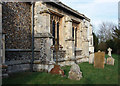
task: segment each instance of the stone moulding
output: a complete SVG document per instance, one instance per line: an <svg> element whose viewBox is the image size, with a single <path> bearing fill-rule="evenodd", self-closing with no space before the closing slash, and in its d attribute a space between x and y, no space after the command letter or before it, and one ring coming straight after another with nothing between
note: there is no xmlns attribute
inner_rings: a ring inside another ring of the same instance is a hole
<svg viewBox="0 0 120 86"><path fill-rule="evenodd" d="M74 41L74 39L72 37L65 40L66 41Z"/></svg>
<svg viewBox="0 0 120 86"><path fill-rule="evenodd" d="M64 15L53 10L49 9L48 9L50 13L51 11L51 14L54 14L60 17L63 17Z"/></svg>
<svg viewBox="0 0 120 86"><path fill-rule="evenodd" d="M46 13L51 14L51 13L47 8L46 10L40 11L40 14Z"/></svg>
<svg viewBox="0 0 120 86"><path fill-rule="evenodd" d="M52 34L50 33L38 33L33 36L36 38L53 38Z"/></svg>
<svg viewBox="0 0 120 86"><path fill-rule="evenodd" d="M30 64L32 62L29 60L17 60L15 61L6 61L6 65L10 66L14 65L25 64Z"/></svg>
<svg viewBox="0 0 120 86"><path fill-rule="evenodd" d="M30 49L7 49L4 51L13 52L32 52L32 50Z"/></svg>
<svg viewBox="0 0 120 86"><path fill-rule="evenodd" d="M72 22L74 22L78 24L81 22L78 20L72 19Z"/></svg>

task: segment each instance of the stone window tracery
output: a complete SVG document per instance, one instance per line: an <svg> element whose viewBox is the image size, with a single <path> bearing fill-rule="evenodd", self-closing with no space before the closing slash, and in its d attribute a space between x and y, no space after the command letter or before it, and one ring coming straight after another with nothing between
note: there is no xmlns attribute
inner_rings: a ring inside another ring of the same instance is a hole
<svg viewBox="0 0 120 86"><path fill-rule="evenodd" d="M75 47L77 47L77 32L78 24L74 22L72 24L72 36L74 40Z"/></svg>
<svg viewBox="0 0 120 86"><path fill-rule="evenodd" d="M53 44L54 46L56 42L59 46L59 30L61 17L58 16L54 14L52 14L51 17L51 33L53 37Z"/></svg>

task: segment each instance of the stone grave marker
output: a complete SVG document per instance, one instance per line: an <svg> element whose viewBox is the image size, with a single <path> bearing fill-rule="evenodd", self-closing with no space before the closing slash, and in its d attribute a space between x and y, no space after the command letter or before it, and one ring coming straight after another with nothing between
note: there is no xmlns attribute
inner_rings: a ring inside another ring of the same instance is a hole
<svg viewBox="0 0 120 86"><path fill-rule="evenodd" d="M94 63L94 67L97 68L104 68L105 59L104 61L105 57L105 52L97 52L96 54L95 52Z"/></svg>
<svg viewBox="0 0 120 86"><path fill-rule="evenodd" d="M111 57L111 53L112 49L110 48L108 48L108 53L109 57Z"/></svg>
<svg viewBox="0 0 120 86"><path fill-rule="evenodd" d="M109 57L107 59L107 64L110 65L114 65L114 57L113 59L111 53L112 49L110 48L108 48L108 53Z"/></svg>
<svg viewBox="0 0 120 86"><path fill-rule="evenodd" d="M107 60L107 64L110 65L114 65L114 58L110 57L108 57Z"/></svg>
<svg viewBox="0 0 120 86"><path fill-rule="evenodd" d="M69 74L68 78L71 79L76 80L80 80L82 77L82 71L81 73L80 68L77 64L73 64L69 72Z"/></svg>

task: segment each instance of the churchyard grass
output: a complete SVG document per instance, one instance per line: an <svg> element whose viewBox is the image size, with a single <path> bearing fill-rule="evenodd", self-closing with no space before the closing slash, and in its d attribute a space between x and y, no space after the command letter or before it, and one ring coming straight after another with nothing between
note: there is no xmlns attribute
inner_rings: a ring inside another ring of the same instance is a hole
<svg viewBox="0 0 120 86"><path fill-rule="evenodd" d="M9 76L11 77L5 78L3 80L3 84L118 84L118 56L120 59L120 55L113 54L112 56L115 60L115 64L114 66L108 65L105 64L105 65L104 69L102 69L94 68L93 64L85 63L83 63L79 64L81 72L83 73L83 77L80 81L72 80L68 79L68 73L70 69L70 66L66 66L61 68L64 69L65 75L67 76L63 77L59 76L61 75L53 75L49 73L41 72L26 72L16 73ZM106 55L106 59L108 56L109 55Z"/></svg>

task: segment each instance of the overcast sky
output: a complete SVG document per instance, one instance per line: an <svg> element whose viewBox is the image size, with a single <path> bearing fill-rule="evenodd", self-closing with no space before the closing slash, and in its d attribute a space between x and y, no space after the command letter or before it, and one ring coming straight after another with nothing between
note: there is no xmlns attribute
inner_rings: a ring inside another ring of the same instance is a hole
<svg viewBox="0 0 120 86"><path fill-rule="evenodd" d="M120 0L59 0L62 2L72 8L83 14L85 14L89 19L90 17L92 25L96 28L93 30L97 31L99 28L99 24L102 24L100 23L104 21L107 22L112 22L116 24L117 26L118 22L118 1Z"/></svg>

